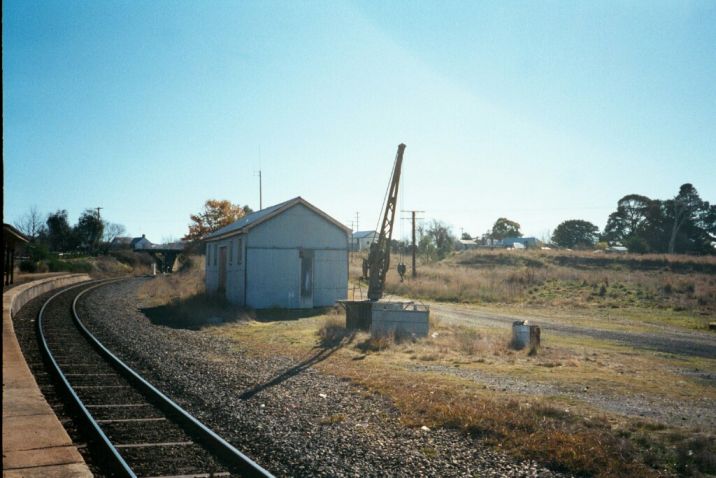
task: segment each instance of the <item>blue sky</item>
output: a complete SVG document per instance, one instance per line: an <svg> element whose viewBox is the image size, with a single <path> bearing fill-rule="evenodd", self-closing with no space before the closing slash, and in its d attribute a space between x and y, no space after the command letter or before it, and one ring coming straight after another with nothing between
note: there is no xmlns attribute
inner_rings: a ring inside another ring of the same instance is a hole
<svg viewBox="0 0 716 478"><path fill-rule="evenodd" d="M35 204L42 213L66 208L74 222L84 208L102 206L105 219L125 225L130 236L145 233L153 242L185 234L189 218L209 198L228 199L258 209L258 168L263 171L264 207L300 195L349 226L358 211L361 230L375 227L398 143L407 143L400 208L425 210L424 217L444 220L458 233L482 234L502 215L520 223L525 234L540 237L566 219L587 219L602 228L619 198L632 192L663 199L674 196L682 183L692 182L706 201L716 199L716 2L470 2L356 2L270 1L124 1L3 1L4 220L11 223ZM397 231L407 235L410 227L404 222Z"/></svg>

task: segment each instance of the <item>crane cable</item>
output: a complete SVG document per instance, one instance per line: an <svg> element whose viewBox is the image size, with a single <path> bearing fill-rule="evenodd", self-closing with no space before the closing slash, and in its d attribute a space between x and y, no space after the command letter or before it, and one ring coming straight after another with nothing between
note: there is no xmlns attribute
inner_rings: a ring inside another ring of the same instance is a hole
<svg viewBox="0 0 716 478"><path fill-rule="evenodd" d="M376 232L382 232L382 222L385 209L387 206L387 201L391 185L392 185L395 171L395 167L398 157L397 152L395 157L390 178L385 193L384 200L382 204L376 227ZM374 238L373 242L377 242L379 235Z"/></svg>
<svg viewBox="0 0 716 478"><path fill-rule="evenodd" d="M400 224L399 229L400 234L399 239L399 260L398 264L399 266L404 264L404 257L405 249L403 240L404 238L404 222L399 213L399 219ZM400 197L400 206L405 207L404 197L405 193L406 179L405 168L403 165L401 174L402 178L402 186L399 191ZM396 210L399 212L400 210L396 205Z"/></svg>

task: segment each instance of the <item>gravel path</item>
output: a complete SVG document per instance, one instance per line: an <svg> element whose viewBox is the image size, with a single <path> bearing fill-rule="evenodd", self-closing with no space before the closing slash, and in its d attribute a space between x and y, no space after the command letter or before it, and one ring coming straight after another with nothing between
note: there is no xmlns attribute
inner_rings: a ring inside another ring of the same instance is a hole
<svg viewBox="0 0 716 478"><path fill-rule="evenodd" d="M402 426L399 421L399 413L389 402L339 378L320 373L310 367L310 361L301 366L283 356L267 361L252 357L238 344L200 331L178 330L153 325L138 309L136 290L142 278L103 287L90 294L80 306L80 313L91 330L124 360L141 371L148 379L231 442L277 476L411 476L474 476L541 477L562 476L530 462L518 462L455 431L438 429L427 431Z"/></svg>
<svg viewBox="0 0 716 478"><path fill-rule="evenodd" d="M513 321L522 320L529 320L539 324L543 334L553 332L569 335L586 336L615 342L637 348L672 354L712 358L716 358L716 334L709 332L692 331L663 326L659 333L649 332L626 332L605 330L561 323L544 318L537 318L510 314L500 315L470 308L456 304L448 304L428 303L432 311L437 313L444 322L466 325L511 325Z"/></svg>

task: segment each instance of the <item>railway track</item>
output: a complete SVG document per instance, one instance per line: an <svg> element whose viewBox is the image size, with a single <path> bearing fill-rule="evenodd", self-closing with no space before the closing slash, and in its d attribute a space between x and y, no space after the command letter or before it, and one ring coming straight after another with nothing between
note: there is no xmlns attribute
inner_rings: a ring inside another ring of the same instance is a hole
<svg viewBox="0 0 716 478"><path fill-rule="evenodd" d="M102 462L109 466L108 474L125 477L217 477L221 476L268 477L273 476L188 413L126 365L94 337L84 325L77 313L77 303L83 295L112 281L98 281L89 284L85 283L65 289L51 296L42 306L37 318L37 329L40 348L49 367L79 415L83 426L102 451Z"/></svg>

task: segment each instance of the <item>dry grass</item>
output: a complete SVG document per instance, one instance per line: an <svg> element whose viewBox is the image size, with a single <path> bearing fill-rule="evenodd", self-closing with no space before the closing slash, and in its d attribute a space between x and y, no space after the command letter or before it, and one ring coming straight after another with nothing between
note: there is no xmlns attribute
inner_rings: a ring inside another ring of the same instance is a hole
<svg viewBox="0 0 716 478"><path fill-rule="evenodd" d="M323 347L333 347L339 345L345 338L349 336L349 332L345 326L345 320L334 315L326 318L322 325L318 329L317 334L319 338L319 345Z"/></svg>
<svg viewBox="0 0 716 478"><path fill-rule="evenodd" d="M472 328L444 324L433 313L430 337L416 341L393 336L372 338L365 334L351 335L345 330L343 317L331 311L329 315L304 317L265 316L261 320L211 329L216 333L236 339L249 353L268 359L281 354L302 361L317 348L336 347L336 352L313 366L324 372L348 379L369 391L389 398L401 412L401 420L408 426L448 427L458 429L521 458L531 458L554 469L585 476L654 476L665 472L696 476L714 471L716 441L710 431L697 432L603 412L571 395L541 398L508 390L488 390L482 382L443 371L450 368L568 389L592 384L616 397L650 395L684 401L715 397L709 385L674 372L687 367L713 371L716 363L708 358L686 363L683 358L660 356L593 339L554 336L536 357L509 348L510 333L506 328ZM712 259L675 259L669 270L649 269L660 261L642 255L625 262L593 265L589 255L575 254L571 265L562 256L528 252L506 252L458 254L443 262L424 267L420 280L402 285L392 275L388 287L406 287L407 295L421 289L427 298L452 298L491 297L493 302L509 304L559 304L569 307L607 307L615 304L619 313L673 307L681 300L688 310L713 314L712 296L700 303L692 296L714 292ZM144 292L146 299L180 306L196 295L195 284L204 285L191 270L165 278ZM632 304L618 291L638 288L654 294ZM321 417L321 423L328 427L345 419L341 415ZM595 299L587 299L582 293L595 289L589 281L596 281ZM572 290L564 284L579 284ZM684 272L689 266L699 271Z"/></svg>
<svg viewBox="0 0 716 478"><path fill-rule="evenodd" d="M191 256L185 259L176 273L157 276L143 284L139 290L138 297L142 305L144 312L155 324L181 328L198 328L202 326L253 318L243 309L233 305L219 297L209 296L205 293L204 272L204 262L200 256Z"/></svg>
<svg viewBox="0 0 716 478"><path fill-rule="evenodd" d="M157 276L143 284L139 291L139 298L145 307L165 306L185 300L203 294L205 290L204 273L204 262L200 256L189 256L184 262L176 273Z"/></svg>
<svg viewBox="0 0 716 478"><path fill-rule="evenodd" d="M554 469L584 476L653 476L663 472L697 476L712 469L716 442L708 431L699 433L598 411L572 397L537 397L513 392L486 389L480 382L439 371L447 367L561 386L567 389L586 384L594 385L619 395L650 394L681 400L694 400L713 395L708 386L671 373L678 359L639 355L630 350L596 342L561 343L554 340L532 358L526 352L509 349L509 332L503 329L474 329L443 324L436 319L432 335L424 339L399 342L389 336L377 344L365 333L358 334L353 341L343 340L347 333L340 317L310 317L290 322L250 323L214 329L218 333L235 339L259 356L287 355L302 360L324 341L334 344L340 340L343 347L315 367L325 372L349 379L372 393L378 393L390 399L401 412L401 420L408 426L448 427L460 430L521 458L531 458ZM713 369L714 361L705 361L697 366L703 369ZM416 363L439 368L416 371ZM331 416L321 422L328 425L335 422ZM672 387L677 379L681 386Z"/></svg>
<svg viewBox="0 0 716 478"><path fill-rule="evenodd" d="M577 252L523 250L519 251L491 250L479 250L455 253L443 261L418 265L419 276L415 280L408 276L402 283L394 270L389 271L386 287L388 293L416 299L479 304L501 304L572 308L665 310L690 315L692 319L687 326L704 329L716 312L716 258L669 255L611 255ZM360 273L358 261L354 260L351 265L351 276L356 282Z"/></svg>

